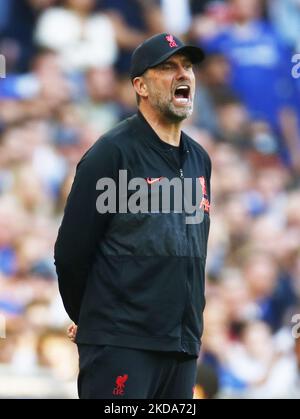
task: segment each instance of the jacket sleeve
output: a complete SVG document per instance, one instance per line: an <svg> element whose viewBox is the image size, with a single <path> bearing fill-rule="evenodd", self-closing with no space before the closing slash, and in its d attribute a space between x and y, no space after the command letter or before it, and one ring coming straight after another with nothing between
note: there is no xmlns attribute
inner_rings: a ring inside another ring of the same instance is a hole
<svg viewBox="0 0 300 419"><path fill-rule="evenodd" d="M55 245L54 255L60 293L66 310L70 318L77 324L79 319L80 309L89 273L93 265L97 245L103 236L113 214L101 214L97 212L96 202L100 192L95 189L98 180L105 177L113 178L117 183L120 158L120 153L117 146L107 139L102 139L97 142L83 157L77 166L75 178L67 202L62 222Z"/></svg>

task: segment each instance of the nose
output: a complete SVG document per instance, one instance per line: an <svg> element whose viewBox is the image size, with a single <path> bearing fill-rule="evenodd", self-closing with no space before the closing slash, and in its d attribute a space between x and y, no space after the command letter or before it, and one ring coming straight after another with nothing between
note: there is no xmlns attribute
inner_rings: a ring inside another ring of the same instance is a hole
<svg viewBox="0 0 300 419"><path fill-rule="evenodd" d="M189 69L188 69L182 65L180 65L179 67L178 65L178 70L176 76L176 78L178 81L183 80L187 80L191 81L193 72Z"/></svg>

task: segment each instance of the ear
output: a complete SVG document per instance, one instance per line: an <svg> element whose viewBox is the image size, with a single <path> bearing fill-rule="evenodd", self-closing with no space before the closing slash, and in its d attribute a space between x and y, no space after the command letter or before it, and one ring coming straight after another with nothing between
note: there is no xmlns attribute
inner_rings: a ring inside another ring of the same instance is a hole
<svg viewBox="0 0 300 419"><path fill-rule="evenodd" d="M137 77L133 79L133 86L135 90L138 95L144 98L147 98L148 96L148 88L144 78L142 77Z"/></svg>

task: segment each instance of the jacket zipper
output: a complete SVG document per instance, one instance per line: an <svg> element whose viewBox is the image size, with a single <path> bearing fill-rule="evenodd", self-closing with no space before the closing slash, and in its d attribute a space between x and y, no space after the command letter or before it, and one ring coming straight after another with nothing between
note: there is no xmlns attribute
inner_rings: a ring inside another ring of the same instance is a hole
<svg viewBox="0 0 300 419"><path fill-rule="evenodd" d="M184 200L184 175L183 168L179 166L179 176L182 183L182 190L183 192L182 201L183 206L182 211L182 217L183 227L185 235L185 239L186 249L188 248L188 238L187 225L185 221ZM183 332L183 327L186 308L187 307L189 294L188 289L188 279L187 277L185 280L185 295L186 293L184 308L181 323L181 332L182 330ZM190 153L188 149L183 156L181 164L183 166L188 153ZM178 166L174 164L170 162L170 159L165 159L167 160L169 165L170 165L174 170L175 166L178 171ZM183 347L182 342L182 331L181 333L181 339L180 350L184 352L186 352L186 351ZM187 276L188 278L188 266L187 268Z"/></svg>
<svg viewBox="0 0 300 419"><path fill-rule="evenodd" d="M186 350L183 346L182 340L183 336L183 329L185 314L186 309L188 302L189 295L188 286L188 265L187 267L187 276L185 280L185 295L186 293L184 308L181 321L181 339L180 348L182 352L186 352ZM183 200L183 205L182 218L184 225L185 238L186 248L188 248L188 232L187 230L188 226L185 221L184 200L184 175L182 167L181 169L180 167L179 172L180 178L182 182ZM184 162L183 160L182 165Z"/></svg>
<svg viewBox="0 0 300 419"><path fill-rule="evenodd" d="M167 153L163 152L157 147L153 145L153 148L159 151L160 155L174 172L179 174L179 177L183 185L184 182L184 173L183 169L185 160L188 154L189 154L189 150L185 148L185 152L182 157L180 165L176 164L174 160L167 157ZM184 320L186 316L188 301L189 293L190 295L188 282L189 274L189 265L187 264L186 268L185 291L186 296L185 303L182 315L181 324L181 338L180 351L187 352L183 347L183 339L184 337L183 332ZM188 233L188 226L185 221L185 212L183 206L182 217L184 238L185 240L185 247L187 251L189 250ZM184 202L184 196L183 199Z"/></svg>

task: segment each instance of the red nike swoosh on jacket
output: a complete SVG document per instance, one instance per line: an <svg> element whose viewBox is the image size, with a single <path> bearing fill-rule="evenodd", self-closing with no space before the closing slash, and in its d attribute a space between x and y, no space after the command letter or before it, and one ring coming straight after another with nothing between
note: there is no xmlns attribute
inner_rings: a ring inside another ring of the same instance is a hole
<svg viewBox="0 0 300 419"><path fill-rule="evenodd" d="M148 178L150 177L146 178L146 180L148 184L152 184L161 180L163 177L155 178Z"/></svg>

